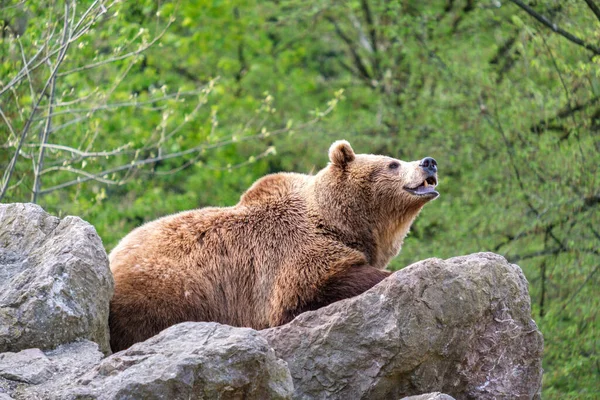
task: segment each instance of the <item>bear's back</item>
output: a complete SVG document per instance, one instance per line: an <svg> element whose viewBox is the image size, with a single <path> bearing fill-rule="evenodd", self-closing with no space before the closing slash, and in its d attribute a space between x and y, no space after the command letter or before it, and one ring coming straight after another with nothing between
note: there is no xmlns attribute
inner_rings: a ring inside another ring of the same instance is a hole
<svg viewBox="0 0 600 400"><path fill-rule="evenodd" d="M205 261L211 258L221 258L226 247L233 247L239 250L251 250L256 253L266 243L276 241L280 246L288 240L298 240L308 233L310 223L308 219L308 205L303 191L310 182L310 176L292 173L279 173L266 176L258 180L242 195L239 203L232 207L209 207L187 211L163 217L140 226L127 235L109 255L111 270L115 273L126 266L137 265L139 259L145 259L155 265L159 264L148 259L152 257L181 259L193 253Z"/></svg>
<svg viewBox="0 0 600 400"><path fill-rule="evenodd" d="M299 190L305 183L304 177L276 174L261 179L244 194L240 202L234 207L197 209L164 217L137 228L124 238L109 256L111 269L115 279L115 295L111 304L111 314L126 316L127 324L135 326L137 318L142 326L139 341L175 323L186 321L213 321L236 326L267 327L273 287L287 261L298 259L304 248L301 244L312 236L306 202ZM118 325L123 321L112 320L111 331L115 333L114 348L123 348L131 343L118 343L119 336L125 336ZM143 330L148 321L154 321L153 325Z"/></svg>

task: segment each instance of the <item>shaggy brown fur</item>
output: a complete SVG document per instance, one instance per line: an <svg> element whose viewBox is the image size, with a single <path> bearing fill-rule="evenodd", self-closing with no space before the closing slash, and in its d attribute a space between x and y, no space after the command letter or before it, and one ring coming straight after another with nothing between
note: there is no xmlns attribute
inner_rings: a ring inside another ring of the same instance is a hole
<svg viewBox="0 0 600 400"><path fill-rule="evenodd" d="M427 177L438 178L416 162L405 162L384 156L355 154L347 141L337 141L330 148L330 164L314 176L291 173L269 175L259 180L244 194L237 205L229 208L207 208L184 212L159 219L134 230L122 240L110 255L110 263L115 281L115 294L112 300L109 319L112 350L119 351L150 337L171 325L185 321L214 321L231 325L261 329L284 324L299 314L364 292L390 274L382 270L398 252L411 224L424 205L439 194L431 190L425 195L404 190L422 185Z"/></svg>

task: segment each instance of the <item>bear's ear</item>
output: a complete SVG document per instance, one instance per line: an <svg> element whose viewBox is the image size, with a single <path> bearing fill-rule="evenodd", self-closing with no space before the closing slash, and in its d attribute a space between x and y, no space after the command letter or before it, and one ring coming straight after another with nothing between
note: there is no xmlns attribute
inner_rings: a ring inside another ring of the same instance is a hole
<svg viewBox="0 0 600 400"><path fill-rule="evenodd" d="M355 154L352 148L349 143L345 140L338 140L332 144L329 150L329 156L330 160L333 164L342 168L346 167L348 163L352 162L355 158Z"/></svg>

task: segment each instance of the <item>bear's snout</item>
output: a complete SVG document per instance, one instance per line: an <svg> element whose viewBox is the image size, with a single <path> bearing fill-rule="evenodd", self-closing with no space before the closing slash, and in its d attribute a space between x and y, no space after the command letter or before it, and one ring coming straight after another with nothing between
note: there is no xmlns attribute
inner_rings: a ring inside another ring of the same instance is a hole
<svg viewBox="0 0 600 400"><path fill-rule="evenodd" d="M428 175L429 176L431 176L437 172L437 163L435 159L431 157L424 157L426 158L422 159L419 165Z"/></svg>

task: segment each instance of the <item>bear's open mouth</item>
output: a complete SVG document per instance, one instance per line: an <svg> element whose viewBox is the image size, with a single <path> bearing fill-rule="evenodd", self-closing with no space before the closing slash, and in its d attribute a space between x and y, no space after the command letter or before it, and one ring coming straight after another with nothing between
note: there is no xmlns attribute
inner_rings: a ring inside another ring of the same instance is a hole
<svg viewBox="0 0 600 400"><path fill-rule="evenodd" d="M424 180L421 184L414 188L404 187L405 190L413 195L420 196L436 197L440 194L434 189L437 185L437 181L436 177L431 176Z"/></svg>

